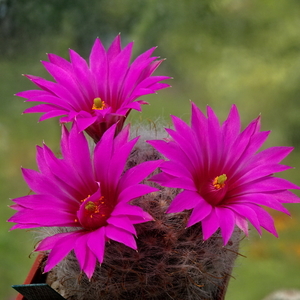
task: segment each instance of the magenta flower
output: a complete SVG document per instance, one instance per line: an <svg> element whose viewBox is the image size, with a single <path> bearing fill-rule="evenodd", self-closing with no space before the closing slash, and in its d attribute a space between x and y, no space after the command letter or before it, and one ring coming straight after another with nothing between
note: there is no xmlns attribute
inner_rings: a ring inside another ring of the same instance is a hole
<svg viewBox="0 0 300 300"><path fill-rule="evenodd" d="M57 264L73 249L81 268L90 279L93 274L97 259L100 263L104 260L105 245L108 240L114 240L134 249L137 249L135 238L136 232L134 225L152 220L151 216L140 208L129 203L133 199L158 190L152 187L139 183L159 166L161 161L148 161L129 169L124 174L124 168L127 158L138 138L128 141L129 133L128 125L114 140L116 125L114 125L107 130L91 156L88 144L83 133L78 134L78 129L74 128L69 132L63 127L61 147L63 159L56 158L53 153L46 145L37 148L37 162L40 172L28 169L22 169L24 178L30 188L35 194L13 199L16 204L11 207L18 211L8 221L18 223L11 229L20 228L47 227L67 227L74 230L69 232L61 233L46 238L37 246L36 251L51 250L44 271L48 272Z"/></svg>
<svg viewBox="0 0 300 300"><path fill-rule="evenodd" d="M183 191L175 197L166 213L174 213L192 209L187 225L189 227L201 221L204 241L220 228L225 246L231 236L236 224L247 236L248 232L247 218L261 235L261 227L277 236L272 217L260 206L265 206L288 214L287 209L283 207L282 203L300 202L299 198L287 189L300 189L296 185L286 180L274 177L273 174L291 168L278 163L292 151L292 147L272 147L257 153L259 149L267 138L270 133L265 131L260 132L260 117L252 121L245 130L240 133L241 124L237 108L233 106L226 121L221 126L211 107L207 108L207 117L192 103L192 110L191 127L178 118L173 116L172 119L176 130L166 129L171 138L166 141L158 140L148 142L170 160L163 163L160 167L163 172L151 178L163 186L183 189Z"/></svg>
<svg viewBox="0 0 300 300"><path fill-rule="evenodd" d="M105 49L98 37L92 48L89 59L89 64L78 54L70 49L70 62L54 54L48 54L49 62L43 61L44 66L56 82L52 82L36 76L26 75L32 82L42 89L19 92L15 95L25 98L27 102L44 102L40 104L25 110L24 113L44 113L40 119L40 121L53 117L66 115L60 119L61 123L76 121L80 131L84 130L97 142L108 127L118 122L117 134L121 129L126 118L131 109L141 111L141 105L148 103L142 100L134 101L141 96L149 94L170 86L159 81L171 78L164 76L151 76L163 60L155 60L159 57L151 57L156 47L150 49L136 58L130 66L130 60L133 42L122 49L120 35L118 35L107 51Z"/></svg>

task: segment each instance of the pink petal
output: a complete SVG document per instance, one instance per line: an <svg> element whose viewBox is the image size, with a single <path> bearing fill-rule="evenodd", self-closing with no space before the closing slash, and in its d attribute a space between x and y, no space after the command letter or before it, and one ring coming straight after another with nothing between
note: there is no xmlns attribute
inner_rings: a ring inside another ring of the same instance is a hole
<svg viewBox="0 0 300 300"><path fill-rule="evenodd" d="M28 99L27 101L39 101L43 102L52 103L55 104L53 99L52 98L51 102L45 100L47 99L51 100L50 96L58 97L58 101L60 102L60 106L65 107L70 107L70 109L79 109L77 101L75 102L70 101L70 97L72 100L72 96L70 96L70 92L63 86L57 83L46 80L42 78L27 75L28 78L31 79L33 83L34 83L42 89L47 91L49 92L48 96L41 96L33 98ZM44 98L44 100L38 100L38 98ZM81 98L77 98L77 100L79 99Z"/></svg>
<svg viewBox="0 0 300 300"><path fill-rule="evenodd" d="M74 167L69 163L65 160L59 159L56 158L51 150L44 144L43 151L43 161L39 163L44 164L43 169L44 170L46 169L45 165L49 168L44 174L49 179L51 178L53 183L54 182L58 183L63 191L66 191L67 194L71 196L67 200L73 197L76 199L81 199L87 195L85 194L90 192L90 188L84 186L84 182L75 170L77 170L76 166ZM93 179L90 180L93 182Z"/></svg>
<svg viewBox="0 0 300 300"><path fill-rule="evenodd" d="M115 152L111 158L110 163L110 168L108 174L108 180L116 189L117 185L117 184L126 164L127 159L131 152L138 139L139 138L135 138L125 144Z"/></svg>
<svg viewBox="0 0 300 300"><path fill-rule="evenodd" d="M136 241L135 240L132 234L127 232L128 231L123 230L112 225L108 225L106 228L106 235L108 238L124 244L125 245L135 250L137 249Z"/></svg>
<svg viewBox="0 0 300 300"><path fill-rule="evenodd" d="M201 221L202 225L203 237L204 240L206 240L212 236L217 230L220 226L219 224L219 220L215 212L215 211L214 207L211 211L211 213L205 218Z"/></svg>
<svg viewBox="0 0 300 300"><path fill-rule="evenodd" d="M206 165L210 160L210 156L208 150L208 128L207 119L200 109L193 103L192 104L192 111L191 122L191 126L196 135L198 144L199 150L201 153L202 158L202 162L206 162Z"/></svg>
<svg viewBox="0 0 300 300"><path fill-rule="evenodd" d="M124 78L127 72L130 60L133 44L134 43L129 43L114 59L110 61L109 75L110 97L117 100L118 98L118 94L121 89L123 84ZM118 107L119 107L123 104L122 103L115 101L109 104L113 107L114 112Z"/></svg>
<svg viewBox="0 0 300 300"><path fill-rule="evenodd" d="M92 84L93 84L93 80L87 63L85 59L84 59L77 53L71 49L70 48L69 53L71 62L73 66L74 73L77 78L77 84L83 92L84 97L81 99L86 99L81 102L82 107L81 105L82 110L89 110L92 106L93 102L92 102L95 97L95 92L94 92ZM85 100L90 99L90 102Z"/></svg>
<svg viewBox="0 0 300 300"><path fill-rule="evenodd" d="M136 235L136 231L133 225L129 219L128 217L124 216L111 216L107 221L108 224L112 225L128 232L131 234Z"/></svg>
<svg viewBox="0 0 300 300"><path fill-rule="evenodd" d="M247 147L242 155L241 154L240 160L244 160L249 159L249 157L253 156L255 152L257 152L260 147L261 147L268 137L270 133L270 131L264 131L266 132L261 132L257 133L251 137L251 140L247 146Z"/></svg>
<svg viewBox="0 0 300 300"><path fill-rule="evenodd" d="M52 173L49 167L45 162L44 148L39 146L36 146L37 151L36 160L38 167L38 168L42 174L47 175L45 176L51 177L52 175Z"/></svg>
<svg viewBox="0 0 300 300"><path fill-rule="evenodd" d="M56 209L56 208L49 209L45 208L34 209L36 210L26 209L19 211L9 219L9 222L12 222L26 224L30 224L34 223L40 226L69 226L69 227L76 226L75 217L74 213L72 213Z"/></svg>
<svg viewBox="0 0 300 300"><path fill-rule="evenodd" d="M118 197L118 202L127 202L131 200L153 192L159 191L157 188L151 187L147 185L139 184L135 184L137 185L131 185L126 188L122 190Z"/></svg>
<svg viewBox="0 0 300 300"><path fill-rule="evenodd" d="M68 237L71 235L77 234L78 233L71 232L67 232L65 233L60 233L46 238L41 241L36 248L35 251L43 251L50 250L54 247L56 243L58 243L66 237Z"/></svg>
<svg viewBox="0 0 300 300"><path fill-rule="evenodd" d="M288 154L290 154L293 149L292 147L273 147L266 149L254 155L252 159L249 160L249 163L256 165L259 165L267 163L270 164L277 164L281 162Z"/></svg>
<svg viewBox="0 0 300 300"><path fill-rule="evenodd" d="M273 194L274 198L278 201L282 203L300 203L300 198L296 195L293 193L289 191L281 191Z"/></svg>
<svg viewBox="0 0 300 300"><path fill-rule="evenodd" d="M161 185L168 187L175 188L179 188L186 189L192 191L197 191L197 186L196 188L195 183L192 178L187 177L177 178L174 177L164 173L159 173L161 174L154 175L150 180L158 183Z"/></svg>
<svg viewBox="0 0 300 300"><path fill-rule="evenodd" d="M185 190L184 191L180 193L174 198L166 212L167 213L175 213L180 212L184 210L188 210L196 207L197 206L201 207L201 205L205 208L207 207L206 206L203 202L205 201L197 192ZM188 225L188 227L190 226L192 225Z"/></svg>
<svg viewBox="0 0 300 300"><path fill-rule="evenodd" d="M60 210L70 210L70 211L79 209L78 208L78 202L76 201L72 201L72 199L69 200L71 201L65 201L61 198L57 198L51 195L46 195L40 194L42 195L29 195L13 199L14 202L21 205L26 208L35 209L42 205L44 209L52 209L55 207L59 207Z"/></svg>
<svg viewBox="0 0 300 300"><path fill-rule="evenodd" d="M64 93L64 99L74 106L77 110L80 110L81 105L84 104L84 96L81 91L76 80L76 78L74 78L73 72L67 71L56 65L48 62L42 62L47 71L51 74L58 84L62 87L61 92L63 91Z"/></svg>
<svg viewBox="0 0 300 300"><path fill-rule="evenodd" d="M124 86L122 94L122 97L126 97L130 92L132 88L132 83L133 83L137 82L145 68L149 65L154 58L149 58L153 52L156 48L154 47L143 53L134 60L129 69L125 79L124 82Z"/></svg>
<svg viewBox="0 0 300 300"><path fill-rule="evenodd" d="M44 269L44 272L48 272L55 266L63 259L67 256L69 252L73 249L77 239L82 233L69 233L69 235L61 236L56 235L56 236L51 237L47 238L49 239L53 238L56 242L53 247L48 257L46 265ZM36 249L36 251L41 251L41 249Z"/></svg>
<svg viewBox="0 0 300 300"><path fill-rule="evenodd" d="M109 128L103 135L100 140L97 144L94 153L94 161L96 176L97 180L101 182L106 180L107 173L109 169L109 165L111 157L113 153L113 140L115 132L116 125L115 125Z"/></svg>
<svg viewBox="0 0 300 300"><path fill-rule="evenodd" d="M260 223L257 216L256 211L255 212L252 208L254 207L250 204L245 205L239 204L234 204L227 207L229 208L241 216L248 219L250 222L256 229L261 236L261 232Z"/></svg>
<svg viewBox="0 0 300 300"><path fill-rule="evenodd" d="M248 168L244 168L243 173L241 176L241 172L234 175L238 178L237 179L234 184L234 186L238 186L244 184L255 181L256 180L262 178L266 176L272 175L275 173L284 171L289 169L292 167L282 165L274 164L271 165L267 164L263 164L253 168L252 164L251 166L250 164ZM232 177L233 181L235 177Z"/></svg>
<svg viewBox="0 0 300 300"><path fill-rule="evenodd" d="M129 110L132 109L139 111L142 111L141 104L149 104L147 103L142 103L137 101L135 102L129 102L128 104L124 104L119 108L116 110L116 113L123 114L121 115L126 115Z"/></svg>
<svg viewBox="0 0 300 300"><path fill-rule="evenodd" d="M243 217L238 214L235 214L236 224L245 234L247 237L248 235L248 223L246 219L246 218Z"/></svg>
<svg viewBox="0 0 300 300"><path fill-rule="evenodd" d="M274 225L274 221L270 214L260 207L255 205L250 205L250 204L247 206L251 207L256 214L261 227L268 231L276 237L278 237L275 226Z"/></svg>
<svg viewBox="0 0 300 300"><path fill-rule="evenodd" d="M84 272L87 276L89 280L90 280L93 275L96 266L97 260L96 256L92 253L94 252L88 250L85 259L85 263L83 269Z"/></svg>
<svg viewBox="0 0 300 300"><path fill-rule="evenodd" d="M183 135L179 132L174 131L170 129L166 129L166 130L171 137L175 140L184 153L188 153L189 164L188 165L192 167L193 166L197 166L201 165L201 160L197 151L197 147L195 147L195 138L196 138L193 134L193 133L189 127L187 128L183 127L182 129L184 130L185 134ZM173 122L175 122L180 123L176 120L173 116ZM179 127L178 123L176 127Z"/></svg>
<svg viewBox="0 0 300 300"><path fill-rule="evenodd" d="M227 169L234 166L234 165L240 158L243 154L244 152L247 148L249 144L250 140L256 129L258 120L256 119L255 119L244 129L242 133L239 134L239 135L232 145L231 149L227 149L227 159L225 164L224 162L224 168ZM232 149L234 149L232 151L228 151Z"/></svg>
<svg viewBox="0 0 300 300"><path fill-rule="evenodd" d="M37 193L54 195L56 197L60 197L65 198L66 194L60 189L53 189L53 183L51 179L38 172L34 170L26 169L22 168L23 177L30 188L33 191Z"/></svg>
<svg viewBox="0 0 300 300"><path fill-rule="evenodd" d="M119 185L120 190L122 190L126 188L126 187L130 185L134 185L140 182L150 174L158 167L159 167L163 160L158 160L156 161L150 161L144 162L127 170L120 180Z"/></svg>
<svg viewBox="0 0 300 300"><path fill-rule="evenodd" d="M119 203L118 203L111 214L111 216L117 216L121 215L129 217L129 218L134 217L138 219L143 220L143 222L150 221L154 219L146 212L141 208L140 207L131 205L127 203L121 202Z"/></svg>
<svg viewBox="0 0 300 300"><path fill-rule="evenodd" d="M96 122L98 118L97 117L97 116L93 117L89 117L83 118L85 117L80 117L76 118L76 122L78 127L78 132L81 132L85 130L90 126Z"/></svg>
<svg viewBox="0 0 300 300"><path fill-rule="evenodd" d="M88 246L88 241L92 232L83 235L77 238L74 249L75 254L80 266L81 270L83 270L89 279L91 278L94 272L96 264L96 257L93 253Z"/></svg>
<svg viewBox="0 0 300 300"><path fill-rule="evenodd" d="M246 193L259 193L266 192L279 191L289 189L300 189L300 187L284 179L279 178L275 177L265 177L263 178L258 180L254 182L252 182L239 186L236 188L230 191L230 195L236 195Z"/></svg>
<svg viewBox="0 0 300 300"><path fill-rule="evenodd" d="M190 170L180 164L175 163L177 162L171 161L165 161L160 165L160 169L164 172L172 176L179 177L192 177L191 170Z"/></svg>
<svg viewBox="0 0 300 300"><path fill-rule="evenodd" d="M289 211L279 202L275 198L271 192L271 194L263 193L254 193L252 194L246 194L241 196L235 197L238 199L231 199L235 201L232 203L239 203L237 204L247 203L251 203L261 205L263 205L290 215Z"/></svg>
<svg viewBox="0 0 300 300"><path fill-rule="evenodd" d="M221 207L216 207L215 210L217 217L218 217L222 235L224 246L227 244L234 230L235 224L235 214L229 209Z"/></svg>
<svg viewBox="0 0 300 300"><path fill-rule="evenodd" d="M66 71L71 73L73 72L73 68L71 63L65 59L55 54L53 54L49 53L48 56L49 61L53 64L56 65Z"/></svg>
<svg viewBox="0 0 300 300"><path fill-rule="evenodd" d="M33 98L41 96L48 96L49 94L49 92L48 91L40 90L29 90L25 91L19 92L15 94L16 96L29 99L29 98Z"/></svg>
<svg viewBox="0 0 300 300"><path fill-rule="evenodd" d="M212 206L208 203L199 195L198 200L198 205L194 207L194 208L190 217L187 224L187 227L189 227L201 221L210 214L212 210Z"/></svg>
<svg viewBox="0 0 300 300"><path fill-rule="evenodd" d="M118 132L114 138L113 147L113 153L115 153L119 151L119 149L128 143L130 136L130 124L128 124ZM116 132L118 129L118 124L116 127ZM115 115L115 117L119 118L120 116ZM138 136L137 139L139 138Z"/></svg>
<svg viewBox="0 0 300 300"><path fill-rule="evenodd" d="M75 125L70 132L69 139L69 155L68 160L70 160L79 175L81 179L85 184L87 189L94 191L97 185L96 185L94 177L94 173L91 161L91 157L88 142L83 133L78 133L78 130Z"/></svg>
<svg viewBox="0 0 300 300"><path fill-rule="evenodd" d="M222 157L222 151L221 143L222 139L221 132L221 128L218 119L215 114L213 110L208 106L207 107L207 111L208 119L207 117L208 135L208 148L210 169L211 168L215 167L213 166L218 166L219 162Z"/></svg>
<svg viewBox="0 0 300 300"><path fill-rule="evenodd" d="M47 113L46 113L42 116L40 117L39 122L43 121L47 119L60 116L65 115L66 115L66 111L60 110L54 110L56 111L51 111Z"/></svg>
<svg viewBox="0 0 300 300"><path fill-rule="evenodd" d="M26 109L23 113L40 113L47 112L55 110L58 110L57 106L48 104L40 104ZM66 111L63 111L63 114L66 114ZM62 111L61 109L60 111Z"/></svg>
<svg viewBox="0 0 300 300"><path fill-rule="evenodd" d="M226 121L222 124L223 140L224 148L230 148L233 143L237 137L241 129L241 123L239 114L236 106L232 105L230 112Z"/></svg>
<svg viewBox="0 0 300 300"><path fill-rule="evenodd" d="M122 49L121 48L121 39L120 34L116 36L116 37L113 41L107 52L108 60L109 61L113 59L120 53Z"/></svg>
<svg viewBox="0 0 300 300"><path fill-rule="evenodd" d="M100 40L100 39L97 38L92 48L89 59L90 70L94 76L94 80L95 84L99 87L97 92L105 99L107 98L106 94L106 90L108 70L108 64L107 60L106 51L103 45ZM101 78L101 82L98 82L99 78Z"/></svg>
<svg viewBox="0 0 300 300"><path fill-rule="evenodd" d="M160 140L150 140L146 141L151 145L163 155L169 159L172 160L176 161L176 163L181 164L186 167L190 169L191 168L192 170L194 166L191 162L187 155L180 147L180 146L173 142L167 142ZM180 162L179 160L178 158L180 158Z"/></svg>
<svg viewBox="0 0 300 300"><path fill-rule="evenodd" d="M82 235L76 239L74 247L74 251L77 259L79 263L81 270L83 270L85 265L86 255L87 257L87 252L89 251L87 245L87 241L89 237L89 233L85 233L87 234Z"/></svg>
<svg viewBox="0 0 300 300"><path fill-rule="evenodd" d="M106 234L105 227L102 227L94 231L89 234L88 245L91 250L97 258L100 263L104 262L103 261L105 249L106 240L105 238Z"/></svg>
<svg viewBox="0 0 300 300"><path fill-rule="evenodd" d="M30 98L24 102L41 102L50 104L54 105L57 109L60 109L68 111L73 109L73 108L67 101L63 101L62 98L60 98L53 94L49 93L45 94L47 95L43 95Z"/></svg>

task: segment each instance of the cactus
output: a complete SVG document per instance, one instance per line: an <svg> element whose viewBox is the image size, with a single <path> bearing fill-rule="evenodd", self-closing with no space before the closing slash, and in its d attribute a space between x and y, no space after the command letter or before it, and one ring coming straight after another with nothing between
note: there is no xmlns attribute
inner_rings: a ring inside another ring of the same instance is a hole
<svg viewBox="0 0 300 300"><path fill-rule="evenodd" d="M48 274L48 283L68 300L111 299L220 299L224 296L237 253L240 239L240 231L237 227L228 243L224 248L220 231L216 232L211 238L203 242L202 231L199 223L186 229L186 225L190 212L186 211L176 214L166 214L165 212L173 198L181 190L164 187L159 187L156 183L150 182L150 184L160 188L160 192L155 192L134 200L134 204L140 206L154 217L154 221L136 225L138 252L115 241L107 243L104 262L98 265L90 282L84 274L80 274L80 269L77 260L72 252ZM149 133L140 128L142 132L142 137L133 150L127 162L127 169L143 162L162 158L160 153L143 141L149 138ZM44 228L42 232L42 238L55 233L62 232L61 228L54 229Z"/></svg>

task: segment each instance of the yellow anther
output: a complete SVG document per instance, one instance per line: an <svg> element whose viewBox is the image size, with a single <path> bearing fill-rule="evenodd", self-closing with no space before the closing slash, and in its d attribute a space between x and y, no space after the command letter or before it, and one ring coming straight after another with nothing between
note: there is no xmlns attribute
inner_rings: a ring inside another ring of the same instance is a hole
<svg viewBox="0 0 300 300"><path fill-rule="evenodd" d="M105 102L101 100L102 99L98 97L93 100L93 105L92 109L97 110L102 110L106 108L106 104Z"/></svg>
<svg viewBox="0 0 300 300"><path fill-rule="evenodd" d="M86 207L84 208L90 212L95 212L97 206L96 206L94 202L90 201L89 200L85 206Z"/></svg>
<svg viewBox="0 0 300 300"><path fill-rule="evenodd" d="M226 180L227 180L227 178L226 174L222 174L222 175L215 177L213 181L213 185L216 190L218 190L224 188Z"/></svg>

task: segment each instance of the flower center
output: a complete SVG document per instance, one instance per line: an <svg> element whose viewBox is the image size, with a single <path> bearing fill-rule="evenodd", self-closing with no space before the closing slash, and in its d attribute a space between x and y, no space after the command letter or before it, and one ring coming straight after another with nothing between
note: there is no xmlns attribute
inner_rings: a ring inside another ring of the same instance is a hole
<svg viewBox="0 0 300 300"><path fill-rule="evenodd" d="M212 184L215 189L215 190L219 190L225 187L225 183L227 179L227 178L226 174L222 174L222 175L215 177Z"/></svg>
<svg viewBox="0 0 300 300"><path fill-rule="evenodd" d="M102 99L98 97L93 100L93 104L92 109L95 110L104 110L106 107L107 109L107 107L106 103L102 100L100 100Z"/></svg>
<svg viewBox="0 0 300 300"><path fill-rule="evenodd" d="M105 199L102 195L99 199L93 200L94 196L90 197L90 196L80 202L82 202L82 203L77 213L77 217L78 217L77 221L79 221L82 227L89 230L93 230L101 227L107 224L106 221L109 217L111 213L113 208L106 203Z"/></svg>
<svg viewBox="0 0 300 300"><path fill-rule="evenodd" d="M85 206L85 210L88 211L89 215L90 213L90 218L94 217L93 216L93 214L98 213L99 213L99 205L97 205L93 202L92 201L88 201L86 205Z"/></svg>

